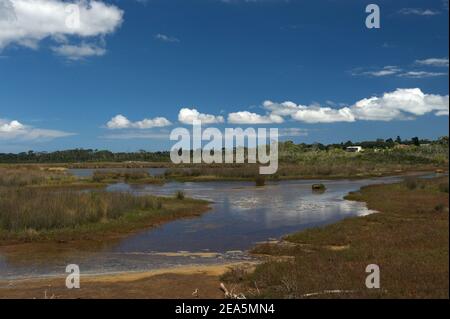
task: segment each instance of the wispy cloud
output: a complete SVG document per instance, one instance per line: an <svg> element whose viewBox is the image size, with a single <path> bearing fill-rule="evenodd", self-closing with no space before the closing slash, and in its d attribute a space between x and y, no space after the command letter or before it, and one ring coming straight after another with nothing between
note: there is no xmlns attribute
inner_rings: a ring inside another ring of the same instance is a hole
<svg viewBox="0 0 450 319"><path fill-rule="evenodd" d="M442 72L437 72L419 71L407 71L409 72L405 72L398 75L399 77L410 78L414 78L419 79L424 78L439 77L448 75L448 73Z"/></svg>
<svg viewBox="0 0 450 319"><path fill-rule="evenodd" d="M279 129L279 136L282 137L292 137L307 136L309 135L309 131L308 129L300 128L283 128Z"/></svg>
<svg viewBox="0 0 450 319"><path fill-rule="evenodd" d="M428 58L426 59L420 60L416 60L415 63L421 65L439 67L449 67L449 59L447 58Z"/></svg>
<svg viewBox="0 0 450 319"><path fill-rule="evenodd" d="M102 56L106 54L106 49L102 47L98 46L94 44L83 43L79 45L72 45L64 44L56 47L52 47L52 49L57 55L65 57L69 60L76 61L85 59L89 57L96 56Z"/></svg>
<svg viewBox="0 0 450 319"><path fill-rule="evenodd" d="M365 71L360 74L365 75L367 75L376 77L380 77L398 74L398 73L402 72L402 70L396 66L386 66L382 68L381 69L369 71Z"/></svg>
<svg viewBox="0 0 450 319"><path fill-rule="evenodd" d="M170 133L166 132L159 132L139 131L130 131L128 132L112 133L99 136L99 138L104 139L119 140L140 139L164 139L168 140L170 135Z"/></svg>
<svg viewBox="0 0 450 319"><path fill-rule="evenodd" d="M382 44L382 48L387 48L385 49L394 48L397 46L394 44L389 42L385 42Z"/></svg>
<svg viewBox="0 0 450 319"><path fill-rule="evenodd" d="M22 123L16 120L12 120L0 119L0 140L28 141L32 140L35 141L44 140L48 140L75 135L75 133L72 133L58 130L44 129L22 124Z"/></svg>
<svg viewBox="0 0 450 319"><path fill-rule="evenodd" d="M288 3L291 1L289 0L217 0L220 2L227 4L231 4L246 3Z"/></svg>
<svg viewBox="0 0 450 319"><path fill-rule="evenodd" d="M181 41L178 38L164 34L159 33L154 36L155 40L156 39L163 42L174 43L178 43Z"/></svg>
<svg viewBox="0 0 450 319"><path fill-rule="evenodd" d="M278 136L281 137L304 137L309 135L310 130L305 128L291 127L287 127L289 128L279 128L278 131ZM252 138L255 137L257 138L258 136L257 132L253 132L249 131L250 132L246 132L246 135ZM224 137L225 141L226 137Z"/></svg>
<svg viewBox="0 0 450 319"><path fill-rule="evenodd" d="M397 12L401 13L400 14L405 15L409 15L428 16L432 16L439 15L441 12L437 10L430 9L414 8L403 8Z"/></svg>
<svg viewBox="0 0 450 319"><path fill-rule="evenodd" d="M448 67L449 63L448 58L427 58L429 59L417 60L412 65L401 67L392 65L386 66L379 68L357 68L350 71L350 75L357 76L382 77L393 76L404 78L413 78L417 79L444 76L449 74L446 72L438 72L426 70L422 70L418 69L418 66L425 67Z"/></svg>
<svg viewBox="0 0 450 319"><path fill-rule="evenodd" d="M143 5L147 5L149 1L150 0L135 0L136 2Z"/></svg>

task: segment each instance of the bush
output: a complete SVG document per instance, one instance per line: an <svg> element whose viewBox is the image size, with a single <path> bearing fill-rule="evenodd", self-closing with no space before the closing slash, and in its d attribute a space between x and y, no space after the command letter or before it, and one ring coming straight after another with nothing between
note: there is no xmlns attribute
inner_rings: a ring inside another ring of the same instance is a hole
<svg viewBox="0 0 450 319"><path fill-rule="evenodd" d="M440 191L445 193L449 193L449 183L442 183L440 184L439 185L439 189Z"/></svg>
<svg viewBox="0 0 450 319"><path fill-rule="evenodd" d="M123 177L126 181L133 180L137 180L141 179L150 178L151 177L149 173L146 171L130 171L132 172L127 172L123 173Z"/></svg>
<svg viewBox="0 0 450 319"><path fill-rule="evenodd" d="M259 175L255 177L255 183L257 187L261 187L264 186L266 181L265 182L265 177L260 175Z"/></svg>
<svg viewBox="0 0 450 319"><path fill-rule="evenodd" d="M312 186L312 190L317 191L324 191L326 190L326 186L325 185L320 183L321 184L313 184Z"/></svg>
<svg viewBox="0 0 450 319"><path fill-rule="evenodd" d="M176 194L176 198L179 200L183 200L185 197L185 193L182 191L177 191Z"/></svg>
<svg viewBox="0 0 450 319"><path fill-rule="evenodd" d="M412 190L416 189L418 185L417 178L415 177L409 177L405 178L405 183L406 187L410 190Z"/></svg>

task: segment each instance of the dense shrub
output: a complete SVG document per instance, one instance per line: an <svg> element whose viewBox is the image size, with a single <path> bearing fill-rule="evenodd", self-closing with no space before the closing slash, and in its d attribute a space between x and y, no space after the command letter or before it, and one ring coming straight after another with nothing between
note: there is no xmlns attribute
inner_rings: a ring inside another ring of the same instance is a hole
<svg viewBox="0 0 450 319"><path fill-rule="evenodd" d="M183 191L178 191L177 190L176 195L175 197L179 200L183 200L185 197L185 195Z"/></svg>
<svg viewBox="0 0 450 319"><path fill-rule="evenodd" d="M439 189L440 191L445 193L449 193L449 183L442 183L440 184L439 185Z"/></svg>
<svg viewBox="0 0 450 319"><path fill-rule="evenodd" d="M408 177L406 178L405 179L405 184L408 189L413 190L417 188L418 184L417 178L415 177Z"/></svg>
<svg viewBox="0 0 450 319"><path fill-rule="evenodd" d="M266 182L265 177L261 175L257 175L255 178L255 185L259 187L264 186Z"/></svg>

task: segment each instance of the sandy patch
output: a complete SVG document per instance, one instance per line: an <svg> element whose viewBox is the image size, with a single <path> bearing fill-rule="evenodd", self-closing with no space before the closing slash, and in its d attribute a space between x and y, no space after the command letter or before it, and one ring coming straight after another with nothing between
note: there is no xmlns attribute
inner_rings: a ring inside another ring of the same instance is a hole
<svg viewBox="0 0 450 319"><path fill-rule="evenodd" d="M223 293L220 289L220 276L233 266L248 267L253 267L255 263L241 262L207 266L187 266L141 272L133 272L82 276L80 281L81 289L66 289L65 284L65 277L59 277L17 280L0 282L0 298L54 298L59 299L82 298L126 298L149 299L166 298L170 299L185 298L223 298ZM192 293L197 290L197 294Z"/></svg>

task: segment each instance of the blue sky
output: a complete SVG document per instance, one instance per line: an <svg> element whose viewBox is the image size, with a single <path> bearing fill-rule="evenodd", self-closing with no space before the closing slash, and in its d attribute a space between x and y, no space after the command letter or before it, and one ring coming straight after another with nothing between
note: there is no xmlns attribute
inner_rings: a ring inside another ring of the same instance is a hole
<svg viewBox="0 0 450 319"><path fill-rule="evenodd" d="M284 139L300 142L320 142L324 143L394 137L413 137L434 138L448 134L448 1L387 1L215 0L129 0L103 1L100 6L81 2L81 24L75 31L67 28L65 7L69 2L58 0L0 0L0 152L36 151L76 148L110 149L114 151L155 150L169 149L172 144L167 135L174 127L186 126L192 118L198 117L217 127L279 127ZM366 29L366 6L370 3L378 3L381 13L381 29ZM24 18L23 8L30 3L38 8L48 4L53 11L51 23L43 23L48 17L34 9L35 16Z"/></svg>

